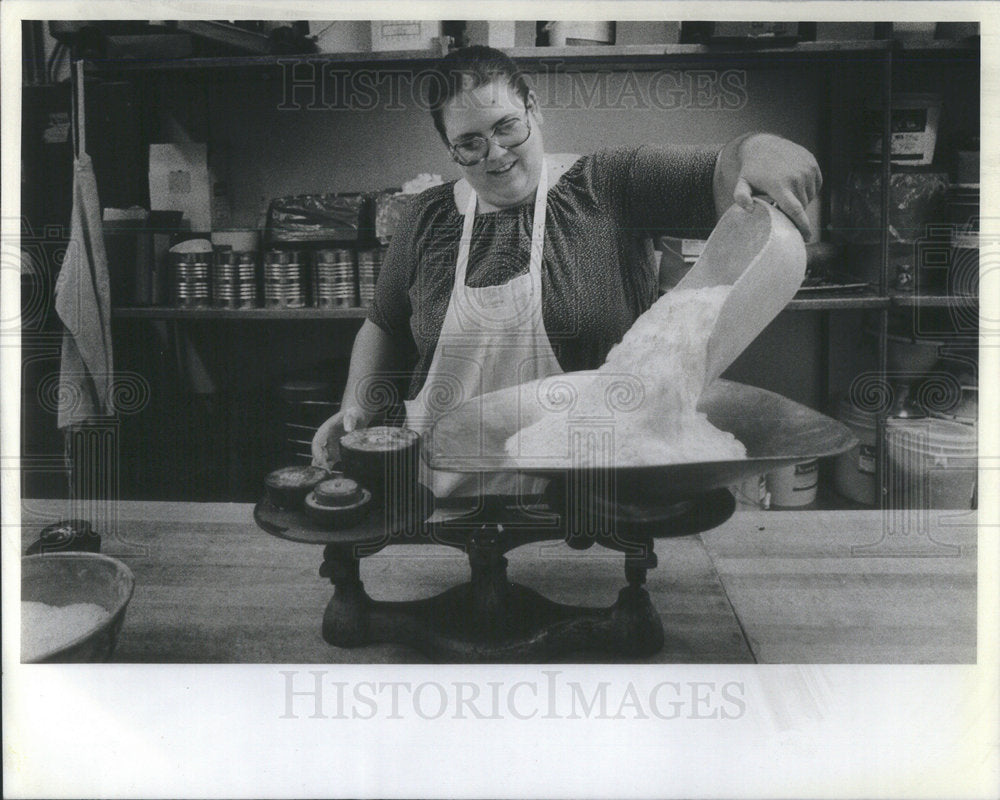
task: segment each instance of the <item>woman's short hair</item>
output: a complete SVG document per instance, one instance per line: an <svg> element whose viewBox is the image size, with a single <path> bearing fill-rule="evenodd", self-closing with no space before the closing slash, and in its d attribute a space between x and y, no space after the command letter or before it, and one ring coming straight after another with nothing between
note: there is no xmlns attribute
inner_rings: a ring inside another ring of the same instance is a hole
<svg viewBox="0 0 1000 800"><path fill-rule="evenodd" d="M445 104L465 90L474 89L495 81L506 81L527 106L529 94L531 87L524 74L510 57L501 51L487 46L475 45L453 50L440 60L434 69L435 79L430 81L427 99L435 126L442 138L448 141L443 122L443 108Z"/></svg>

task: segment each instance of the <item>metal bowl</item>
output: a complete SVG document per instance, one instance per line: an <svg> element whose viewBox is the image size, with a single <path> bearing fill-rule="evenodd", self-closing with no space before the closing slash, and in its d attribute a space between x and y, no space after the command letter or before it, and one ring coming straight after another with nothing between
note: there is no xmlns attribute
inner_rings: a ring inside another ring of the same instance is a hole
<svg viewBox="0 0 1000 800"><path fill-rule="evenodd" d="M76 603L92 603L103 607L109 614L101 622L54 649L40 654L24 663L76 663L109 661L113 652L135 584L134 575L125 564L108 556L91 553L55 553L21 557L21 600L40 602L53 606L62 607Z"/></svg>

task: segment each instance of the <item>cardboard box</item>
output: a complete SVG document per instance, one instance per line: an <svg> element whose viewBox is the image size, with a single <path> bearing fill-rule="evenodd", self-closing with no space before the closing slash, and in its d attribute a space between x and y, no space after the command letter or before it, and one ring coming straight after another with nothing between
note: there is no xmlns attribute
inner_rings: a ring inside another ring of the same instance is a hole
<svg viewBox="0 0 1000 800"><path fill-rule="evenodd" d="M155 34L108 36L106 40L106 58L111 61L120 60L171 60L189 57L193 52L192 36L184 33L174 33L170 34Z"/></svg>
<svg viewBox="0 0 1000 800"><path fill-rule="evenodd" d="M802 37L801 23L785 21L754 21L746 22L726 21L713 22L710 40L740 40L772 42L777 41L796 41Z"/></svg>
<svg viewBox="0 0 1000 800"><path fill-rule="evenodd" d="M366 20L338 20L334 21L309 21L309 28L310 36L315 38L317 48L320 53L335 53L362 52L371 50L372 24Z"/></svg>
<svg viewBox="0 0 1000 800"><path fill-rule="evenodd" d="M816 22L816 41L840 41L871 40L875 38L875 23L871 22Z"/></svg>
<svg viewBox="0 0 1000 800"><path fill-rule="evenodd" d="M675 44L679 42L680 32L680 22L654 21L617 21L616 26L616 44L625 45Z"/></svg>
<svg viewBox="0 0 1000 800"><path fill-rule="evenodd" d="M466 33L470 45L485 45L500 49L513 48L516 44L516 22L512 20L508 21L492 21L472 20L466 22Z"/></svg>
<svg viewBox="0 0 1000 800"><path fill-rule="evenodd" d="M892 163L927 165L933 162L942 103L941 95L930 93L895 94L892 101L890 150ZM867 123L867 160L876 161L881 157L882 131L882 111L875 108L869 108Z"/></svg>
<svg viewBox="0 0 1000 800"><path fill-rule="evenodd" d="M206 143L168 143L150 145L149 172L150 209L154 211L182 211L184 223L192 230L205 231L229 226L231 219L231 205L229 201L225 148L214 148L210 157Z"/></svg>
<svg viewBox="0 0 1000 800"><path fill-rule="evenodd" d="M192 230L211 230L211 185L208 168L207 145L203 143L150 144L149 172L150 208L154 211L181 211L184 220Z"/></svg>
<svg viewBox="0 0 1000 800"><path fill-rule="evenodd" d="M411 50L429 50L433 47L434 39L441 36L441 22L435 21L376 20L371 22L371 49L375 52Z"/></svg>
<svg viewBox="0 0 1000 800"><path fill-rule="evenodd" d="M532 47L536 46L537 34L535 21L515 21L515 47Z"/></svg>
<svg viewBox="0 0 1000 800"><path fill-rule="evenodd" d="M892 24L892 34L894 39L905 40L926 40L934 38L936 22L932 21L905 21L907 22L894 21Z"/></svg>

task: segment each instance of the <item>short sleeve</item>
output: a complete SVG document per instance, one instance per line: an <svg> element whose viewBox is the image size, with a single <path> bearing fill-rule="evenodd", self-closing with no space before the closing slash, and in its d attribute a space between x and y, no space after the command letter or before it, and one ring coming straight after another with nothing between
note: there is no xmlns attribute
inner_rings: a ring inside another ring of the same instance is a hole
<svg viewBox="0 0 1000 800"><path fill-rule="evenodd" d="M593 165L593 184L601 199L620 220L621 224L639 236L669 235L678 237L707 238L717 221L713 189L713 178L720 147L670 145L612 149L595 154Z"/></svg>
<svg viewBox="0 0 1000 800"><path fill-rule="evenodd" d="M374 290L373 298L366 317L393 338L411 339L409 321L412 313L409 290L416 268L417 243L416 238L417 220L419 216L419 202L411 202L404 213L387 249Z"/></svg>

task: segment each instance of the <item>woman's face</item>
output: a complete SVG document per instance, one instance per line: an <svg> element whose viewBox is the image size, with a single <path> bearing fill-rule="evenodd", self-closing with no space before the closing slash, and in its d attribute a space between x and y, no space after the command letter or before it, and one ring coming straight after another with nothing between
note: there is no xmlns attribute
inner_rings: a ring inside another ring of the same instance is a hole
<svg viewBox="0 0 1000 800"><path fill-rule="evenodd" d="M507 149L491 141L488 156L476 165L461 167L464 175L478 195L480 202L498 208L516 205L532 197L539 181L544 153L541 132L542 119L532 92L529 96L527 109L515 90L505 81L498 81L464 91L445 104L442 110L442 119L449 142L455 142L461 137L471 135L490 136L497 124L515 117L523 119L530 115L531 134L523 144Z"/></svg>

